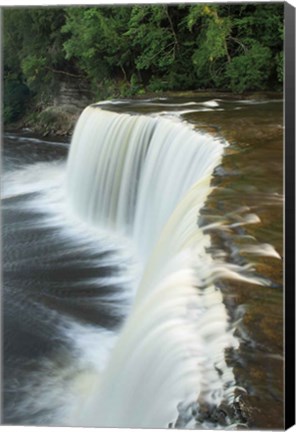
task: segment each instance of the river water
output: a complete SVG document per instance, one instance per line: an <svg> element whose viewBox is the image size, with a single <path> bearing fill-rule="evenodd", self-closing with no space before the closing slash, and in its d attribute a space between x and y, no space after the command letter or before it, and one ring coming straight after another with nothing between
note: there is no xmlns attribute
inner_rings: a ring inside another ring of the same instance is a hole
<svg viewBox="0 0 296 432"><path fill-rule="evenodd" d="M118 330L129 312L137 279L137 264L121 245L101 237L99 247L94 232L84 230L63 207L64 169L70 143L54 138L45 140L26 131L4 134L3 161L3 231L4 377L4 422L10 424L69 424L76 405L70 401L73 388L82 393L92 384L92 372L99 357L101 368L105 365L117 337ZM213 181L214 189L208 198L199 218L200 226L223 220L228 229L210 230L212 256L223 253L227 262L242 265L252 263L256 275L269 282L264 286L238 281L219 283L228 312L236 326L235 334L239 341L239 348L225 352L227 363L233 368L241 413L241 422L252 428L268 428L277 429L283 427L283 282L283 250L283 101L276 96L257 95L246 99L233 98L224 94L174 97L137 101L118 101L100 106L105 109L136 114L147 114L182 118L198 129L228 143L221 164L215 170ZM123 276L126 268L135 270L131 282ZM78 381L74 379L77 369L85 378ZM270 256L260 256L261 251L270 249ZM47 396L39 403L35 403L41 393ZM217 425L222 428L224 423L217 419ZM99 337L95 331L100 328Z"/></svg>

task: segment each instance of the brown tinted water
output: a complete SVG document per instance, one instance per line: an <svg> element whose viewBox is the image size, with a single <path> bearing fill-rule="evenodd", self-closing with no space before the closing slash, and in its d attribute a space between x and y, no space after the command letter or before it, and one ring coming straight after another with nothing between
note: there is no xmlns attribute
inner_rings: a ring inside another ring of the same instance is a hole
<svg viewBox="0 0 296 432"><path fill-rule="evenodd" d="M131 101L125 105L110 108L134 113L139 112L151 113L157 111L166 114L178 113L183 110L181 117L194 125L199 130L211 133L218 138L227 140L229 145L226 149L222 164L216 171L214 180L215 190L210 196L203 211L204 223L224 218L229 223L238 221L241 216L240 209L245 208L244 213L255 213L261 220L257 223L239 227L228 232L219 232L212 234L213 250L220 249L227 251L229 262L252 263L256 274L261 276L269 282L270 286L261 286L235 282L220 283L233 321L237 322L236 334L241 342L238 352L229 354L229 363L233 366L237 382L243 389L239 396L239 407L246 427L260 429L280 429L284 428L283 409L283 262L283 103L281 95L254 95L247 98L240 98L222 94L187 95L182 97L145 101ZM241 251L243 243L270 244L274 247L280 258L249 255ZM187 105L179 106L190 102L197 102L196 106ZM246 236L254 236L254 240L246 239Z"/></svg>
<svg viewBox="0 0 296 432"><path fill-rule="evenodd" d="M240 234L248 234L254 236L259 243L271 243L282 258L283 254L283 105L281 100L260 100L240 102L230 101L224 103L225 111L205 112L187 116L188 120L193 121L197 126L207 128L211 125L219 136L226 138L230 145L226 150L219 176L215 178L216 189L209 198L204 214L224 215L230 212L234 212L241 206L246 206L260 218L260 223L245 226L241 232L229 234L228 239L219 238L213 239L217 245L230 240L234 252L242 240ZM251 257L257 273L272 281L272 287L264 287L253 285L234 283L223 287L227 303L232 302L236 310L243 310L237 333L241 342L238 356L229 360L234 366L237 381L248 391L242 397L241 401L246 410L247 423L250 428L270 428L277 429L283 427L283 265L282 259Z"/></svg>

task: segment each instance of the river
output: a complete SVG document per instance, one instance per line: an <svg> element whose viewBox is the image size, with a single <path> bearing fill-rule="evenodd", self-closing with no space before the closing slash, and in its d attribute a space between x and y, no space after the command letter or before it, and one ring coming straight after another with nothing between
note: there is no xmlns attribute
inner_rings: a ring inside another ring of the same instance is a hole
<svg viewBox="0 0 296 432"><path fill-rule="evenodd" d="M73 389L84 395L92 385L99 358L99 372L104 369L122 326L130 312L140 271L134 254L127 252L125 243L91 229L85 229L67 209L64 188L67 156L70 144L57 138L45 139L26 131L4 133L3 159L2 212L3 223L4 373L4 421L8 424L72 425L73 413L79 402L72 400ZM213 189L199 215L199 223L201 227L216 223L218 227L209 230L211 245L208 251L214 258L223 255L226 262L240 266L252 264L254 274L266 282L263 286L250 282L222 280L217 283L240 345L225 351L226 364L233 370L237 388L235 392L240 422L251 428L283 428L283 237L283 100L276 96L255 95L251 98L234 98L226 94L207 94L154 99L116 101L99 105L103 109L121 113L140 114L182 119L196 129L226 144L222 161L215 169L212 183ZM207 415L210 420L209 425L220 428L228 424L223 417L228 416L221 407L219 413L199 415L199 421L207 428ZM77 381L77 370L81 375Z"/></svg>

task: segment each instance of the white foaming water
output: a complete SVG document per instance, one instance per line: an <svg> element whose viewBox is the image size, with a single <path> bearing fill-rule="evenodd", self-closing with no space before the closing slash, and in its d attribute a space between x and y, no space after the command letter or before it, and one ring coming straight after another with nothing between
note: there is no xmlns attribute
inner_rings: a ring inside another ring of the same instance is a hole
<svg viewBox="0 0 296 432"><path fill-rule="evenodd" d="M220 161L224 147L209 135L199 134L179 121L175 121L153 117L121 115L91 107L88 107L82 114L78 122L71 145L68 164L68 197L72 206L82 219L89 222L132 237L142 258L146 260L160 233L173 211L192 185L202 179L207 179L208 185L214 168ZM196 195L201 209L209 189L202 190Z"/></svg>
<svg viewBox="0 0 296 432"><path fill-rule="evenodd" d="M223 401L232 403L235 396L235 380L232 370L225 362L225 349L238 346L217 282L222 279L235 279L258 284L266 282L247 274L248 269L225 263L223 254L214 259L206 251L211 245L209 227L199 228L197 219L212 188L210 184L214 169L221 161L224 145L210 136L196 132L188 125L176 120L152 116L133 116L106 111L89 106L82 114L75 129L67 166L67 185L64 190L64 165L57 165L54 180L50 180L51 164L42 164L20 171L24 193L39 192L38 199L29 201L48 213L41 223L61 227L60 235L68 240L74 238L77 247L90 252L102 246L102 251L112 249L113 253L102 259L108 264L116 262L121 266L121 272L114 276L105 276L110 284L115 280L127 293L129 285L135 293L134 303L118 337L111 332L70 322L64 329L66 337L73 341L77 356L71 365L63 367L47 380L38 376L36 380L44 385L43 398L30 398L28 404L28 410L61 405L51 423L73 426L164 428L171 424L178 426L195 427L191 410L203 403L216 407ZM12 175L4 194L7 198L19 194ZM246 247L245 252L275 255L266 244L264 248ZM130 264L134 261L121 257L133 255L135 251L141 263L142 274ZM255 214L229 226L259 222ZM116 298L119 302L126 297L116 292ZM96 285L105 284L101 277ZM41 173L39 182L33 181ZM120 309L120 303L111 306ZM56 367L49 362L48 369ZM94 282L90 278L85 284Z"/></svg>
<svg viewBox="0 0 296 432"><path fill-rule="evenodd" d="M197 218L211 189L210 182L214 168L220 163L224 146L208 135L198 133L184 123L158 117L133 116L108 112L89 106L81 116L74 132L68 163L68 198L73 209L81 218L96 226L102 226L131 238L144 265L144 269L131 312L120 334L108 365L84 403L80 403L74 423L83 426L116 427L138 427L161 428L173 424L196 402L217 406L224 400L230 403L234 400L235 380L231 369L225 364L224 352L227 347L238 346L232 332L222 295L214 283L221 278L250 279L239 273L241 269L212 259L205 249L210 246L210 238L197 224Z"/></svg>
<svg viewBox="0 0 296 432"><path fill-rule="evenodd" d="M50 188L60 187L63 175L61 168L61 163L45 162L39 162L32 165L28 165L15 171L9 172L5 174L1 186L1 195L2 199L10 198L27 194L32 194L37 192L41 192ZM45 171L49 175L47 176L43 175Z"/></svg>

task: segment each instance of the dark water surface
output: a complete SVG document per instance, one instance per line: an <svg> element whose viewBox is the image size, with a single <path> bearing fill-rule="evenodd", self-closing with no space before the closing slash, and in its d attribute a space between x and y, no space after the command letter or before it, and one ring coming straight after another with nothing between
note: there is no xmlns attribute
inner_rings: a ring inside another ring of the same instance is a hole
<svg viewBox="0 0 296 432"><path fill-rule="evenodd" d="M249 428L280 429L283 425L283 260L273 257L260 257L243 252L245 244L269 243L283 257L283 99L256 96L252 99L235 99L225 95L209 95L200 97L192 96L121 102L101 106L118 111L180 116L201 130L228 141L222 164L216 170L214 180L215 190L210 196L200 218L200 224L225 219L228 224L240 222L246 213L254 213L259 217L260 223L235 226L228 230L212 233L213 253L221 249L227 252L227 260L236 263L253 263L256 273L270 282L270 286L259 286L242 283L220 283L227 307L233 320L238 322L236 333L240 341L239 351L227 353L228 362L233 366L237 382L245 391L240 392L241 404ZM22 370L38 368L38 359L61 352L61 368L66 367L71 350L67 345L67 337L61 337L62 315L112 331L120 324L128 308L128 300L120 312L111 314L105 306L116 299L120 283L115 281L121 270L112 260L108 261L109 251L104 247L96 249L89 238L73 243L72 237L61 233L59 226L46 225L46 211L37 210L28 204L36 192L26 188L25 182L22 193L7 194L2 204L3 232L4 364L6 391L3 398L6 408L4 419L6 423L38 423L38 417L25 418L24 410L14 410L21 400ZM4 137L3 160L4 174L8 175L14 170L36 162L55 162L58 166L65 163L69 144L56 139L44 141L41 137L33 137L28 133L7 133ZM115 276L114 284L104 285L104 277L111 274ZM96 286L91 284L94 279L101 281L99 294ZM40 316L39 327L32 332L32 326L36 326L36 316ZM89 280L88 289L85 289L85 280ZM246 236L254 236L255 242ZM55 175L50 169L48 175Z"/></svg>
<svg viewBox="0 0 296 432"><path fill-rule="evenodd" d="M4 136L3 159L2 210L3 277L2 301L3 313L3 420L5 424L43 425L62 424L54 418L64 418L68 414L60 411L64 404L69 405L72 390L70 386L78 371L86 367L81 365L81 356L93 358L94 364L106 355L112 342L113 332L121 323L128 310L129 298L123 291L120 275L123 270L114 259L114 246L82 231L79 235L67 230L62 211L58 217L51 215L51 204L54 208L61 199L54 200L63 184L58 178L61 173L65 174L69 144L58 140L48 141L36 136L8 133ZM85 329L93 336L99 328L102 336L101 347L93 354L95 340L90 336L88 341ZM104 342L104 334L110 335L108 342Z"/></svg>

